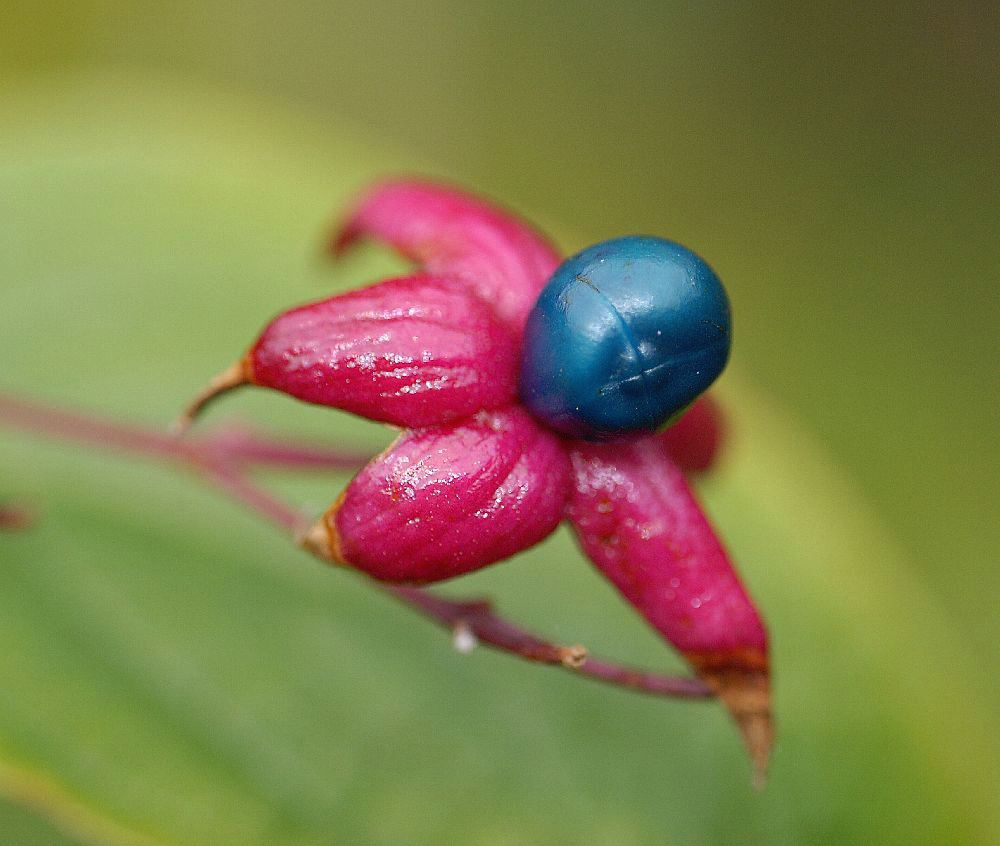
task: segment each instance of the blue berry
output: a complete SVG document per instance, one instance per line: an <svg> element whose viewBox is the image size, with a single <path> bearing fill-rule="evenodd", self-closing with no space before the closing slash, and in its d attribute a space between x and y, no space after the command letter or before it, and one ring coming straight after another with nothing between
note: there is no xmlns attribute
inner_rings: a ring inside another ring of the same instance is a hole
<svg viewBox="0 0 1000 846"><path fill-rule="evenodd" d="M589 440L608 440L654 432L688 406L722 372L729 355L731 332L729 304L721 282L705 261L681 245L656 237L630 236L595 244L563 262L548 281L527 321L524 335L520 379L521 400L542 423L563 434Z"/></svg>

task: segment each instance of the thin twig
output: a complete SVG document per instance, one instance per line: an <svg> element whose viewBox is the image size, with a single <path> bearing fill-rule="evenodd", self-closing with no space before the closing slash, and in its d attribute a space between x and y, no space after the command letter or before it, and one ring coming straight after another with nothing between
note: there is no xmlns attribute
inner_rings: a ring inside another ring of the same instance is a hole
<svg viewBox="0 0 1000 846"><path fill-rule="evenodd" d="M182 439L160 432L0 395L0 422L39 436L59 438L80 444L92 444L113 451L124 451L194 468L214 486L295 537L300 534L304 521L299 513L251 481L244 470L248 466L344 469L356 467L362 460L361 456L312 446L286 445L233 428L196 438ZM713 692L698 679L655 674L588 657L583 647L556 645L534 635L497 616L487 601L460 601L443 598L421 589L370 582L374 586L447 629L469 632L479 642L530 661L560 666L593 679L655 695L691 699L712 699Z"/></svg>
<svg viewBox="0 0 1000 846"><path fill-rule="evenodd" d="M339 451L320 445L283 438L279 441L234 425L219 428L206 435L181 439L169 433L55 408L0 393L0 421L13 427L77 443L86 443L113 450L130 452L148 457L175 458L198 461L204 458L240 465L285 469L356 470L366 463L370 456L359 451Z"/></svg>
<svg viewBox="0 0 1000 846"><path fill-rule="evenodd" d="M371 457L369 452L336 450L324 445L292 440L287 441L283 438L280 442L274 437L239 426L230 424L218 428L198 439L190 438L200 444L202 448L237 464L299 471L308 470L326 471L331 470L346 470L355 471L364 466Z"/></svg>
<svg viewBox="0 0 1000 846"><path fill-rule="evenodd" d="M544 641L497 616L488 600L470 600L458 601L448 600L416 588L392 586L387 590L403 603L453 631L460 626L464 626L475 636L476 640L505 651L515 652L523 658L535 662L560 665L577 670L587 657L586 650L579 646L561 646Z"/></svg>

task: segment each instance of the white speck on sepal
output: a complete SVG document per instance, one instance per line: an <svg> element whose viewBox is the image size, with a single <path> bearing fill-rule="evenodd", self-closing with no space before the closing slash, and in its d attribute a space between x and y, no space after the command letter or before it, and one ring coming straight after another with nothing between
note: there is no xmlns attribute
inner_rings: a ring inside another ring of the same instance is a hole
<svg viewBox="0 0 1000 846"><path fill-rule="evenodd" d="M460 620L453 626L453 637L452 641L454 649L461 654L470 654L478 645L479 641L470 625L465 620Z"/></svg>

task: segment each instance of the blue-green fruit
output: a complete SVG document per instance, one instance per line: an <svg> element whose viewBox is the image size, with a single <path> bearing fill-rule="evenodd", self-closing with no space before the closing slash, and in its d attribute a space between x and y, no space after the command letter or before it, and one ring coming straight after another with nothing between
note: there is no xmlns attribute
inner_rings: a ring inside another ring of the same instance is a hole
<svg viewBox="0 0 1000 846"><path fill-rule="evenodd" d="M528 318L524 335L520 380L521 400L541 422L564 435L591 440L606 440L650 433L661 427L702 393L722 372L729 355L731 335L729 304L720 280L704 260L681 245L656 237L630 236L595 244L563 262L553 274Z"/></svg>

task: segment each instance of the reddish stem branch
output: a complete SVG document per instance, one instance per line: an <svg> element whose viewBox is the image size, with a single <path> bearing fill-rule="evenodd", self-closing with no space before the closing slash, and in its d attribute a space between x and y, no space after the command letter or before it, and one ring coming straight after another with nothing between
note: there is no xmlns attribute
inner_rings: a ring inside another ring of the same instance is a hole
<svg viewBox="0 0 1000 846"><path fill-rule="evenodd" d="M307 445L285 445L233 428L200 437L183 440L152 430L65 411L0 395L0 422L31 433L180 463L197 469L212 484L275 525L296 537L305 526L300 514L252 482L242 468L249 465L295 468L351 469L364 461L361 456ZM714 693L698 679L654 674L588 657L583 647L555 645L528 632L496 615L487 601L453 601L418 588L371 583L417 612L452 631L464 629L479 642L530 661L561 666L594 679L655 695L692 699L711 699ZM0 507L0 529L5 515L19 515L19 510Z"/></svg>
<svg viewBox="0 0 1000 846"><path fill-rule="evenodd" d="M453 631L463 625L480 641L501 650L515 653L527 660L578 669L585 663L587 656L586 650L579 646L560 646L540 639L494 614L491 603L486 600L458 601L448 600L416 588L393 586L387 588L390 593L405 604Z"/></svg>
<svg viewBox="0 0 1000 846"><path fill-rule="evenodd" d="M199 440L203 448L207 448L218 457L223 457L235 463L293 470L358 470L366 464L371 457L370 453L335 450L323 445L299 442L280 442L266 435L234 425L219 428Z"/></svg>
<svg viewBox="0 0 1000 846"><path fill-rule="evenodd" d="M365 464L370 456L361 452L333 450L320 445L290 441L279 442L237 426L222 427L207 435L182 439L168 433L54 408L0 394L0 422L29 432L118 451L126 451L150 457L187 459L197 462L204 460L286 469L356 470Z"/></svg>
<svg viewBox="0 0 1000 846"><path fill-rule="evenodd" d="M79 444L90 444L118 451L126 451L154 457L183 456L188 450L189 446L168 435L143 428L100 419L83 414L62 410L0 394L0 422L36 435L67 440Z"/></svg>

